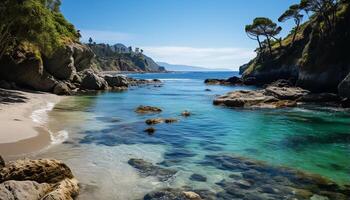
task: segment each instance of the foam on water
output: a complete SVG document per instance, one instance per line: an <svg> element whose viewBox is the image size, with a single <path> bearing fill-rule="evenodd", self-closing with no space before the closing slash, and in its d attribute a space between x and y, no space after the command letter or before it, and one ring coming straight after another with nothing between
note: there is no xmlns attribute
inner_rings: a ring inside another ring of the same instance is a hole
<svg viewBox="0 0 350 200"><path fill-rule="evenodd" d="M47 123L48 117L47 113L53 109L55 104L51 102L48 102L46 106L43 107L32 112L31 117L31 118L33 121L34 122L41 125Z"/></svg>
<svg viewBox="0 0 350 200"><path fill-rule="evenodd" d="M34 122L41 126L44 126L47 122L48 124L48 112L52 111L55 105L53 102L47 102L46 106L45 106L33 111L30 117L33 121ZM60 144L67 140L68 138L68 132L65 130L58 131L55 135L51 130L47 130L50 135L51 144L53 145Z"/></svg>

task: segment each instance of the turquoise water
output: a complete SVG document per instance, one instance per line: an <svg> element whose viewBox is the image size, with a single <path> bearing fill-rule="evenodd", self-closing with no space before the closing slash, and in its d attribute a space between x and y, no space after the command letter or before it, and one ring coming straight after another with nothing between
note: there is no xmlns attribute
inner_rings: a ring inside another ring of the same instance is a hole
<svg viewBox="0 0 350 200"><path fill-rule="evenodd" d="M70 165L80 181L85 185L81 199L98 198L105 199L112 198L127 199L140 198L147 192L165 185L176 186L187 184L203 188L216 188L215 183L228 176L227 172L207 166L198 163L207 155L222 153L227 153L265 162L278 166L285 166L324 176L341 184L350 184L350 111L311 105L296 108L272 110L266 109L261 110L253 109L234 109L215 106L211 103L216 96L233 90L248 89L254 89L254 87L208 86L203 83L205 78L227 78L237 74L233 72L187 72L185 73L153 74L131 74L132 77L150 79L157 78L163 81L162 87L156 87L152 85L134 88L124 92L109 92L68 98L56 106L51 115L52 129L60 130L64 129L69 132L69 139L64 143L52 147L38 156L54 157L63 160ZM141 158L156 163L161 163L179 171L175 180L170 183L161 183L151 177L141 178L137 172L126 163L131 158ZM179 119L179 123L155 125L156 131L151 137L142 131L148 127L143 121L153 117L175 118ZM139 115L133 111L140 105L147 105L161 107L164 112L154 115ZM207 175L208 179L206 183L191 182L188 178L194 172ZM193 115L187 118L181 117L180 113L185 110L189 110Z"/></svg>

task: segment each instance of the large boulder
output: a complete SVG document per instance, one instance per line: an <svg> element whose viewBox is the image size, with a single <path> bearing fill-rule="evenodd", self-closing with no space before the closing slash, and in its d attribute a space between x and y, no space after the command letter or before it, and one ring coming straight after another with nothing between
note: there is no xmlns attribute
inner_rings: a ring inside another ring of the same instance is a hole
<svg viewBox="0 0 350 200"><path fill-rule="evenodd" d="M72 94L71 90L66 83L60 82L57 84L56 85L53 90L53 93L59 95L70 95Z"/></svg>
<svg viewBox="0 0 350 200"><path fill-rule="evenodd" d="M24 200L28 199L35 200L71 200L78 195L79 191L78 181L74 178L70 169L62 162L55 160L30 160L26 159L24 160L12 161L0 169L0 199L17 200Z"/></svg>
<svg viewBox="0 0 350 200"><path fill-rule="evenodd" d="M48 92L51 92L57 83L56 79L52 76L44 69L42 61L39 54L33 52L18 48L10 55L5 55L0 61L0 79L6 80L10 82L14 82L20 85L29 87L36 90Z"/></svg>
<svg viewBox="0 0 350 200"><path fill-rule="evenodd" d="M129 83L127 77L123 75L118 75L114 76L110 75L105 75L104 78L107 82L110 87L128 87Z"/></svg>
<svg viewBox="0 0 350 200"><path fill-rule="evenodd" d="M340 97L345 98L350 98L350 72L345 78L338 86L338 92Z"/></svg>
<svg viewBox="0 0 350 200"><path fill-rule="evenodd" d="M77 43L71 43L71 44L64 46L60 48L49 58L45 59L45 67L47 71L55 77L62 80L73 80L75 75L77 71L80 71L91 67L92 63L92 59L94 58L94 55L90 48L84 45Z"/></svg>
<svg viewBox="0 0 350 200"><path fill-rule="evenodd" d="M108 88L108 84L105 79L104 79L96 74L91 70L86 70L88 71L84 71L81 85L80 84L81 89L96 90L103 90Z"/></svg>

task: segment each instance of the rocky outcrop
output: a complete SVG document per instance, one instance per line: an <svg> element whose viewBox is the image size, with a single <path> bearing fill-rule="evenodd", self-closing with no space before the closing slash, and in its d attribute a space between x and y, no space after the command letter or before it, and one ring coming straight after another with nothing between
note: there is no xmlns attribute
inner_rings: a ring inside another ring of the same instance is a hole
<svg viewBox="0 0 350 200"><path fill-rule="evenodd" d="M128 87L129 83L129 82L126 76L122 75L118 75L114 76L110 75L105 75L104 78L107 82L110 87Z"/></svg>
<svg viewBox="0 0 350 200"><path fill-rule="evenodd" d="M26 86L40 91L51 92L57 83L56 79L45 70L44 66L40 57L35 52L29 51L19 47L10 55L5 55L0 61L0 79Z"/></svg>
<svg viewBox="0 0 350 200"><path fill-rule="evenodd" d="M84 71L81 76L82 78L82 82L80 86L81 89L94 90L104 90L108 88L108 84L106 80L96 74L91 70L86 70L88 71Z"/></svg>
<svg viewBox="0 0 350 200"><path fill-rule="evenodd" d="M70 169L62 162L55 160L25 160L12 161L0 168L0 195L1 199L11 199L24 200L28 199L35 200L71 200L78 195L79 191L78 181L74 177Z"/></svg>
<svg viewBox="0 0 350 200"><path fill-rule="evenodd" d="M206 84L211 85L232 85L243 84L243 80L241 78L234 76L233 77L226 79L207 79L203 82Z"/></svg>
<svg viewBox="0 0 350 200"><path fill-rule="evenodd" d="M95 65L100 69L104 71L122 71L145 72L164 72L165 68L160 66L149 57L140 52L129 51L129 48L121 44L112 45L104 44L89 44L89 46L97 56L94 60Z"/></svg>
<svg viewBox="0 0 350 200"><path fill-rule="evenodd" d="M82 71L82 70L90 68L92 64L92 60L94 57L92 50L86 46L78 43L72 43L59 48L50 58L44 59L44 64L47 71L52 75L58 79L63 80L73 80L74 77L77 71Z"/></svg>

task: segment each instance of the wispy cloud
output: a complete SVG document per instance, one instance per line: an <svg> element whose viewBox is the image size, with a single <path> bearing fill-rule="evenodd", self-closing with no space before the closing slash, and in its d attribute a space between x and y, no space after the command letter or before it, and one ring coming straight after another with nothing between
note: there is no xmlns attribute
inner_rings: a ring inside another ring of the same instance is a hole
<svg viewBox="0 0 350 200"><path fill-rule="evenodd" d="M95 42L100 43L112 43L110 44L117 43L130 41L133 37L131 34L119 32L103 30L83 30L85 29L81 30L82 40L82 41L86 42L89 40L90 36Z"/></svg>
<svg viewBox="0 0 350 200"><path fill-rule="evenodd" d="M194 66L200 66L214 69L217 68L224 68L228 69L237 70L240 65L244 64L254 57L256 55L252 49L240 48L201 48L178 46L149 46L147 47L143 47L145 53L157 61L161 61L166 62L173 64L182 64Z"/></svg>

